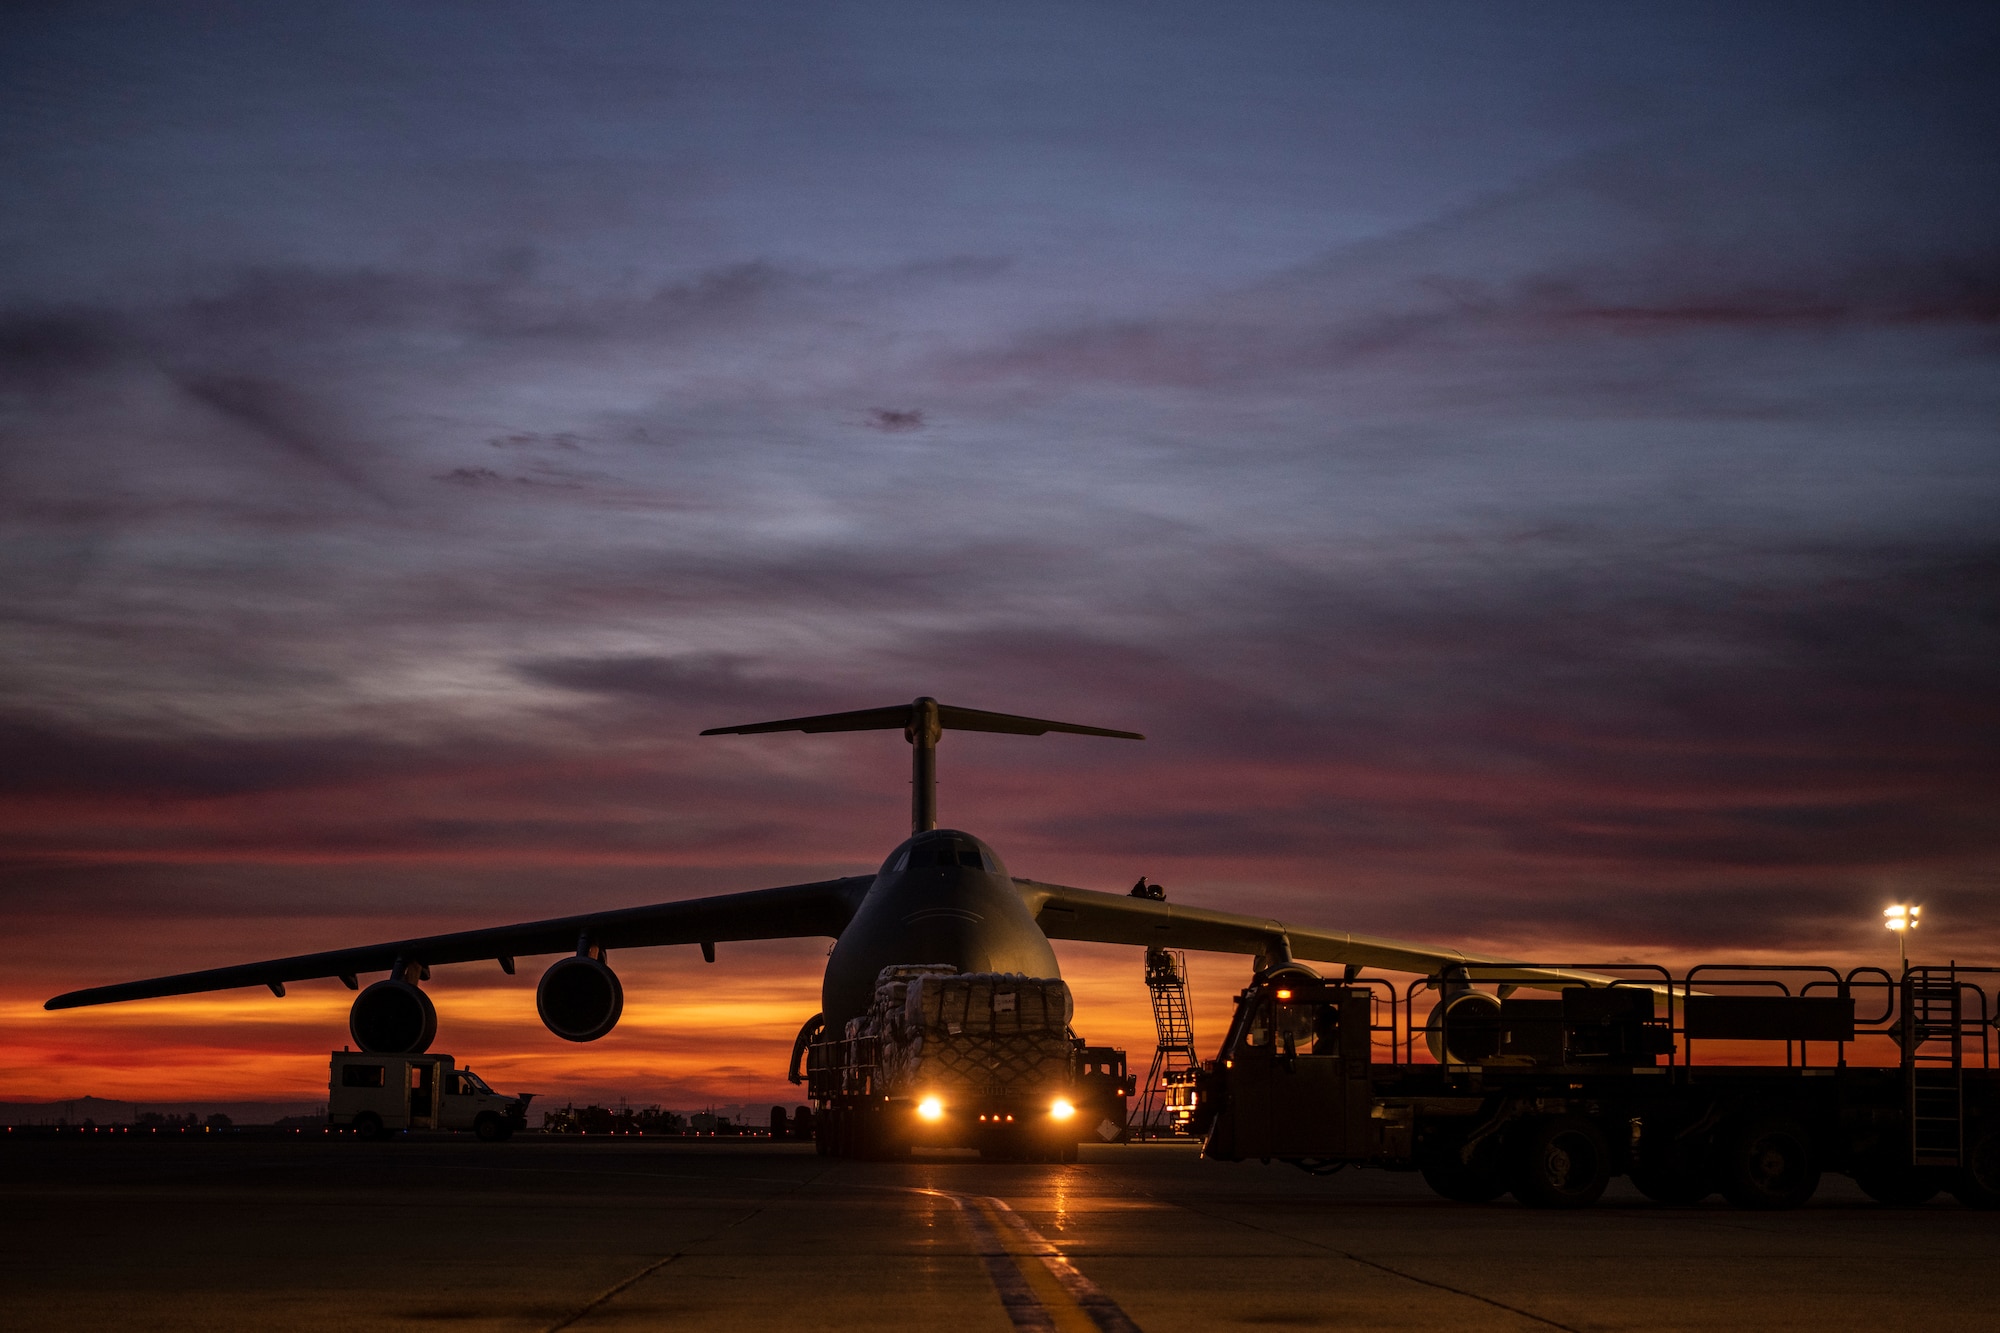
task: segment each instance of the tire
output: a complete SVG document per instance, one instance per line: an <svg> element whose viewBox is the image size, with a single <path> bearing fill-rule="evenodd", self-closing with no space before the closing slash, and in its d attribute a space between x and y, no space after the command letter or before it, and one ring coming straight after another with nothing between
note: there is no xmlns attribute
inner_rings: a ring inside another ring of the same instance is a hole
<svg viewBox="0 0 2000 1333"><path fill-rule="evenodd" d="M828 1115L831 1122L830 1139L830 1155L840 1158L850 1158L854 1156L854 1114L851 1108L842 1107L833 1109Z"/></svg>
<svg viewBox="0 0 2000 1333"><path fill-rule="evenodd" d="M1809 1200L1818 1187L1821 1172L1805 1130L1794 1121L1781 1117L1764 1117L1744 1121L1721 1137L1716 1173L1722 1193L1737 1207L1758 1210L1781 1210L1799 1207Z"/></svg>
<svg viewBox="0 0 2000 1333"><path fill-rule="evenodd" d="M1420 1167L1420 1174L1434 1192L1445 1199L1462 1203L1485 1203L1494 1200L1508 1189L1508 1182L1475 1164L1463 1163L1454 1150L1443 1157L1427 1162Z"/></svg>
<svg viewBox="0 0 2000 1333"><path fill-rule="evenodd" d="M477 1138L483 1142L496 1142L505 1137L505 1126L498 1116L489 1112L479 1115L475 1120L474 1131Z"/></svg>
<svg viewBox="0 0 2000 1333"><path fill-rule="evenodd" d="M1515 1147L1513 1194L1524 1206L1555 1209L1583 1208L1595 1202L1604 1192L1610 1177L1610 1148L1602 1132L1592 1122L1577 1116L1555 1116L1532 1123Z"/></svg>
<svg viewBox="0 0 2000 1333"><path fill-rule="evenodd" d="M2000 1209L2000 1129L1987 1129L1973 1140L1965 1159L1965 1164L1949 1184L1950 1191L1966 1207L1984 1210Z"/></svg>
<svg viewBox="0 0 2000 1333"><path fill-rule="evenodd" d="M1701 1202L1715 1192L1713 1178L1705 1162L1677 1156L1666 1160L1636 1162L1631 1169L1628 1176L1634 1187L1649 1200L1666 1206L1687 1206Z"/></svg>
<svg viewBox="0 0 2000 1333"><path fill-rule="evenodd" d="M384 1137L384 1129L381 1119L375 1113L364 1112L355 1116L352 1125L357 1138L366 1141L376 1141Z"/></svg>
<svg viewBox="0 0 2000 1333"><path fill-rule="evenodd" d="M1059 1159L1062 1163L1071 1164L1076 1163L1079 1159L1079 1143L1066 1143L1062 1147Z"/></svg>
<svg viewBox="0 0 2000 1333"><path fill-rule="evenodd" d="M848 1112L850 1156L865 1161L888 1161L907 1156L909 1145L895 1134L888 1115L880 1109L854 1108Z"/></svg>
<svg viewBox="0 0 2000 1333"><path fill-rule="evenodd" d="M873 1126L865 1158L872 1161L900 1161L909 1158L912 1145L909 1141L893 1133L887 1126L878 1125Z"/></svg>
<svg viewBox="0 0 2000 1333"><path fill-rule="evenodd" d="M1903 1162L1878 1162L1857 1165L1851 1173L1855 1183L1869 1198L1882 1205L1892 1207L1914 1207L1928 1202L1940 1192L1944 1183L1937 1173L1912 1166Z"/></svg>

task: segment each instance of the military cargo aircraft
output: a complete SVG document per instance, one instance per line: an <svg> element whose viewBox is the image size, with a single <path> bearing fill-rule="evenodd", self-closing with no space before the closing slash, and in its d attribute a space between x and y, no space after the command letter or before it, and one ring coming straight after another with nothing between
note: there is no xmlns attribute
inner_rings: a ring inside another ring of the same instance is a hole
<svg viewBox="0 0 2000 1333"><path fill-rule="evenodd" d="M961 971L1060 977L1051 939L1090 941L1250 955L1266 967L1303 961L1412 973L1532 985L1601 978L1510 966L1505 959L1170 903L1144 882L1129 894L1094 891L1014 876L990 846L968 833L937 827L936 750L943 731L952 729L1037 736L1052 732L1140 740L1137 733L951 706L923 696L909 704L711 729L702 735L901 729L913 750L912 831L875 873L373 944L72 991L46 1001L51 1010L254 986L283 997L287 983L336 977L357 994L350 1012L350 1033L361 1050L389 1054L422 1053L436 1034L436 1010L421 986L435 966L495 960L511 976L519 957L560 954L537 984L537 1012L552 1034L577 1043L598 1040L614 1029L623 1009L623 988L608 959L616 950L698 944L710 961L719 942L823 936L834 941L823 979L822 1012L807 1024L835 1033L869 1006L878 974L890 965L947 964ZM361 990L359 977L380 972L388 975Z"/></svg>

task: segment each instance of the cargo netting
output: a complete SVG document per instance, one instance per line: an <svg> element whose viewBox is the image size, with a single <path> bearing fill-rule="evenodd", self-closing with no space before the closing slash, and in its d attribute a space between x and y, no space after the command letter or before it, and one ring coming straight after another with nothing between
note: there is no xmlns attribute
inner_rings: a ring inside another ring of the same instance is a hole
<svg viewBox="0 0 2000 1333"><path fill-rule="evenodd" d="M1070 1081L1073 1049L1067 1033L1074 1006L1068 986L1062 980L995 973L958 974L944 967L886 968L878 979L873 1010L849 1023L845 1035L854 1047L874 1046L877 1088L886 1091L921 1087L1001 1094Z"/></svg>

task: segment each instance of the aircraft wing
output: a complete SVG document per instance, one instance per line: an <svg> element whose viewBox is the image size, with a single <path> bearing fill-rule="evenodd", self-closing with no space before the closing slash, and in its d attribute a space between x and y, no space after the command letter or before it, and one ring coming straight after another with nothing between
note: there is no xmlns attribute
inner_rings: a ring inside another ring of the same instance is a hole
<svg viewBox="0 0 2000 1333"><path fill-rule="evenodd" d="M1354 965L1386 971L1430 975L1451 967L1463 967L1469 980L1502 981L1537 989L1559 989L1565 985L1606 985L1612 977L1584 971L1528 967L1511 960L1441 947L1307 927L1268 918L1176 905L1158 900L1015 879L1024 900L1048 938L1246 954L1271 954L1280 941L1297 960Z"/></svg>
<svg viewBox="0 0 2000 1333"><path fill-rule="evenodd" d="M723 941L821 936L839 937L874 878L859 876L402 940L73 991L46 1001L45 1008L53 1010L265 984L281 994L285 982L338 976L353 989L359 973L391 970L398 963L432 965L499 959L511 971L513 957L574 952L583 938L608 950Z"/></svg>

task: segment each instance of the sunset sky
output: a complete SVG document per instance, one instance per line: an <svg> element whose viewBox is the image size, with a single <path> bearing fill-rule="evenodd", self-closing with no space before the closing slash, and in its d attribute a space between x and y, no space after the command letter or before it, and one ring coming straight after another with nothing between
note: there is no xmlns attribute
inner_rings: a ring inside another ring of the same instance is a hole
<svg viewBox="0 0 2000 1333"><path fill-rule="evenodd" d="M312 1097L347 1030L338 982L49 1014L40 1002L73 987L403 936L867 871L907 832L907 749L893 733L696 739L701 727L934 697L1148 733L1146 743L948 733L940 750L942 821L986 837L1019 875L1118 891L1146 873L1179 902L1540 958L1895 957L1881 905L1924 902L1922 954L2000 961L2000 32L1991 5L8 5L0 18L0 1098ZM438 969L439 1043L507 1088L684 1105L778 1097L793 1032L815 1008L825 940L618 955L627 1016L609 1039L572 1047L533 1020L534 964ZM1135 952L1061 945L1084 1035L1151 1048ZM1195 972L1204 1045L1247 965L1212 957Z"/></svg>

